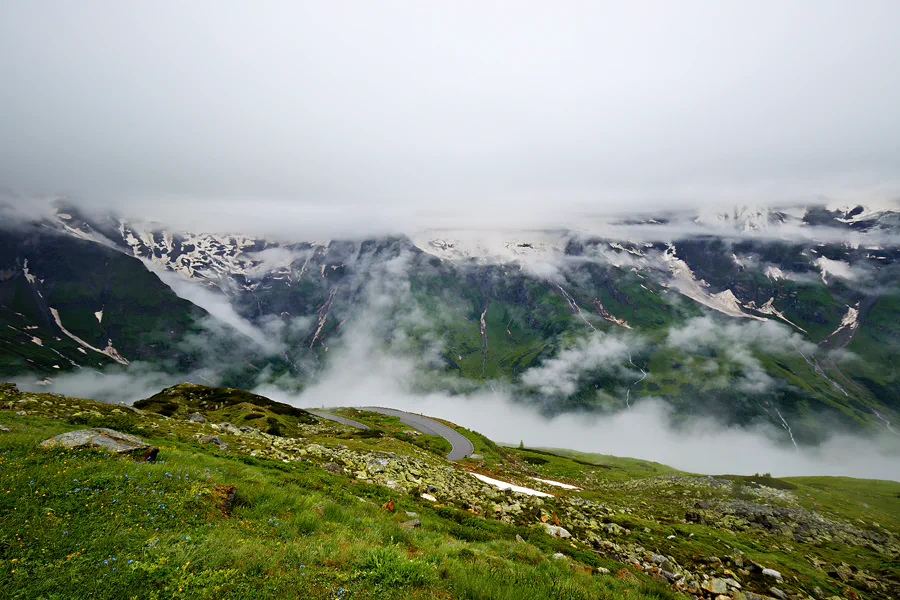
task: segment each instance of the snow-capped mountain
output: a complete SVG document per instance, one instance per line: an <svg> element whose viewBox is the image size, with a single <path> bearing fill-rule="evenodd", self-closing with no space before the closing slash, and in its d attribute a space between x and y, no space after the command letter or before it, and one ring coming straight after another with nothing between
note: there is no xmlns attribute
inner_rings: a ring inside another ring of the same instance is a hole
<svg viewBox="0 0 900 600"><path fill-rule="evenodd" d="M878 425L900 414L899 378L888 368L899 355L900 323L898 212L886 209L812 207L803 209L752 207L607 220L587 231L437 231L368 240L274 240L232 233L189 232L109 215L87 217L74 206L59 206L53 217L4 237L0 284L7 374L31 370L43 378L65 370L146 363L219 383L282 385L316 380L347 335L358 336L360 326L376 345L369 352L412 352L422 363L421 377L433 370L478 384L501 379L550 412L626 410L643 397L660 397L678 412L710 411L729 421L764 419L781 428L788 421L792 440L821 436L815 419L804 425L813 406L842 423ZM607 357L600 348L620 348Z"/></svg>

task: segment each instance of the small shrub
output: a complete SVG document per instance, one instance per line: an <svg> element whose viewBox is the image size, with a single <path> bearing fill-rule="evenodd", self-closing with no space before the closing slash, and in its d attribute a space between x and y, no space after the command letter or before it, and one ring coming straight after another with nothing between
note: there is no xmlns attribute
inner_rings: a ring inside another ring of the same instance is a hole
<svg viewBox="0 0 900 600"><path fill-rule="evenodd" d="M66 421L72 424L83 426L90 428L106 428L115 430L123 433L140 434L141 430L139 421L135 418L127 415L99 415L86 413L72 415L66 418Z"/></svg>
<svg viewBox="0 0 900 600"><path fill-rule="evenodd" d="M403 557L395 550L391 548L376 548L370 552L361 567L363 571L362 576L382 586L423 586L433 581L434 576L432 571L426 563L414 560L408 560Z"/></svg>

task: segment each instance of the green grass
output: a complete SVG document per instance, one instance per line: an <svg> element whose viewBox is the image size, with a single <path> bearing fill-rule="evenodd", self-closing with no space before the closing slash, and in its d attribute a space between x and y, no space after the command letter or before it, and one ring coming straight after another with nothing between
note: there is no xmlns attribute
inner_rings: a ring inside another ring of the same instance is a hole
<svg viewBox="0 0 900 600"><path fill-rule="evenodd" d="M0 435L0 598L422 598L676 598L671 590L644 580L637 583L590 575L570 560L549 559L547 552L566 546L538 532L498 524L481 530L482 519L461 522L407 496L393 496L399 510L391 515L377 507L391 491L346 480L312 465L221 454L165 436L149 440L162 447L157 463L139 464L95 451L41 450L37 441L73 426L61 421L36 417L15 417L4 411L0 419L16 431ZM399 528L402 510L418 510L423 523L421 530ZM220 505L232 485L238 492L230 510ZM524 533L540 545L515 543L515 532ZM373 503L359 501L374 494Z"/></svg>
<svg viewBox="0 0 900 600"><path fill-rule="evenodd" d="M546 460L546 463L538 463L538 470L548 475L578 479L590 474L601 480L613 480L681 474L682 472L663 464L645 460L554 448L527 448L513 450L529 462L539 459Z"/></svg>
<svg viewBox="0 0 900 600"><path fill-rule="evenodd" d="M572 491L546 488L556 496L528 506L522 497L480 493L474 508L453 494L439 493L439 504L420 498L424 485L401 491L321 469L327 458L265 457L282 438L220 434L230 451L198 443L195 436L217 429L152 412L136 413L124 407L44 394L19 394L9 385L0 388L0 422L12 431L0 434L0 599L11 598L524 598L679 598L675 590L637 570L621 579L623 552L664 553L694 573L711 573L706 556L726 557L737 548L749 559L782 572L786 593L808 592L816 585L830 595L845 595L843 585L814 564L813 559L835 566L845 562L889 586L874 592L858 581L852 584L863 599L876 599L900 589L896 541L880 548L866 542L845 543L834 539L799 540L726 515L702 523L686 521L686 512L703 503L743 502L800 507L883 539L888 534L900 537L900 483L823 477L778 479L767 476L691 476L656 462L555 449L503 448L474 432L457 427L485 454L485 461L448 463L414 444L424 435L402 440L405 427L393 417L344 409L336 411L383 428L366 433L327 423L296 423L305 443L427 459L429 465L467 469L478 466L499 477L528 485L531 476L573 483L584 489ZM57 433L88 426L106 426L138 434L161 448L158 463L140 464L94 451L41 450L37 443ZM549 537L539 522L553 517L574 534L566 540ZM735 569L746 591L764 592L772 582ZM521 503L529 508L515 516L494 514L495 505ZM573 512L585 499L603 507L590 514ZM616 552L592 550L597 539L618 544ZM421 528L403 528L409 510L421 520ZM629 532L604 534L601 526L612 522ZM231 490L237 490L231 506L222 505ZM757 494L783 494L767 501ZM598 568L610 569L612 575L598 575ZM178 406L173 414L182 415L188 406ZM381 508L392 500L394 512Z"/></svg>

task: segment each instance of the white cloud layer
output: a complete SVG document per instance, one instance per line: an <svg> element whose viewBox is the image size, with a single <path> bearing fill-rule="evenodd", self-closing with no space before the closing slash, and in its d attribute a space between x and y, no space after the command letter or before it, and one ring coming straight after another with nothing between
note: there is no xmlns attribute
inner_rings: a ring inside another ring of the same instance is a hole
<svg viewBox="0 0 900 600"><path fill-rule="evenodd" d="M263 230L392 231L431 226L542 227L573 224L599 210L649 208L701 202L713 205L826 197L856 202L897 195L900 178L900 73L892 59L900 54L900 3L884 0L861 3L783 2L731 3L643 1L626 3L566 1L561 3L491 1L453 3L272 1L265 6L236 2L56 3L37 0L0 4L0 184L28 193L68 192L105 206L169 223L203 222L216 229Z"/></svg>

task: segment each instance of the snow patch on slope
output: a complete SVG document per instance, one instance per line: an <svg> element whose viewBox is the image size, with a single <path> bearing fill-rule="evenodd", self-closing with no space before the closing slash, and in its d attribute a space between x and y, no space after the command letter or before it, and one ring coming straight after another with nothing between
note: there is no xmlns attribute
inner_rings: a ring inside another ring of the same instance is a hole
<svg viewBox="0 0 900 600"><path fill-rule="evenodd" d="M756 307L755 302L751 301L744 307L756 311L763 314L773 315L781 319L796 328L805 333L809 333L805 330L791 321L780 311L774 307L774 297L771 297L765 304L760 307Z"/></svg>
<svg viewBox="0 0 900 600"><path fill-rule="evenodd" d="M848 311L844 316L838 328L825 338L826 340L832 337L836 334L845 329L849 329L852 333L859 325L858 319L859 315L859 306L858 302L856 306L848 306Z"/></svg>
<svg viewBox="0 0 900 600"><path fill-rule="evenodd" d="M707 307L732 317L748 318L759 320L766 320L763 318L743 312L741 305L730 289L725 290L716 294L710 294L706 289L709 284L702 280L697 280L694 274L686 262L676 257L674 245L669 244L668 248L663 254L663 258L669 267L672 275L671 279L667 285L674 288L682 294Z"/></svg>
<svg viewBox="0 0 900 600"><path fill-rule="evenodd" d="M580 490L581 488L573 485L560 482L552 480L543 479L535 477L531 477L531 479L553 486L558 487L565 489L572 490Z"/></svg>
<svg viewBox="0 0 900 600"><path fill-rule="evenodd" d="M64 334L75 341L82 346L101 354L105 355L119 363L125 365L129 364L129 361L122 356L112 345L112 340L108 338L108 343L105 349L98 349L67 330L63 325L57 309L50 307L51 313L57 325Z"/></svg>
<svg viewBox="0 0 900 600"><path fill-rule="evenodd" d="M36 281L36 277L30 273L28 266L28 259L26 258L23 262L23 272L26 279L31 285L34 285Z"/></svg>
<svg viewBox="0 0 900 600"><path fill-rule="evenodd" d="M476 473L470 472L472 476L501 490L509 490L533 496L548 497L553 497L553 495L551 494L509 483Z"/></svg>
<svg viewBox="0 0 900 600"><path fill-rule="evenodd" d="M844 261L839 261L820 256L812 264L820 269L822 281L827 284L827 276L832 275L852 281L858 279L857 273L853 271L850 264Z"/></svg>

